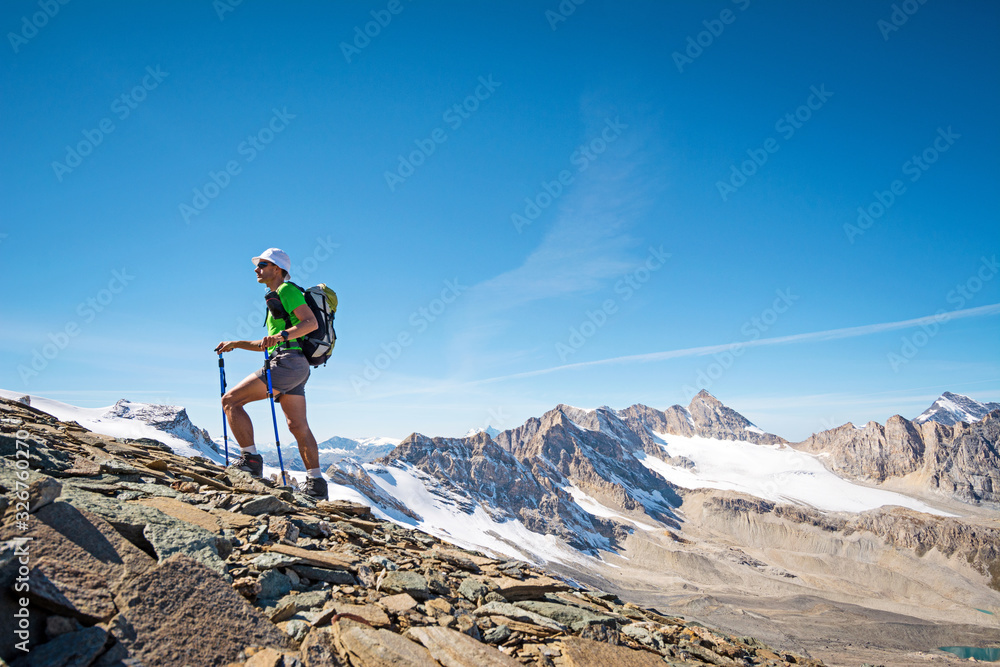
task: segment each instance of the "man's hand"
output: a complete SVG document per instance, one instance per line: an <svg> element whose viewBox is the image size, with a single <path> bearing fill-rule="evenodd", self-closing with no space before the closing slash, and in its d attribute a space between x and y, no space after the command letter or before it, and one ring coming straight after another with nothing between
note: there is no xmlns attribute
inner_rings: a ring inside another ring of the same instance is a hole
<svg viewBox="0 0 1000 667"><path fill-rule="evenodd" d="M273 336L266 336L260 341L260 345L261 349L265 348L269 348L279 343L283 342L284 339L279 335L275 335Z"/></svg>
<svg viewBox="0 0 1000 667"><path fill-rule="evenodd" d="M236 341L224 341L219 343L215 349L215 353L222 353L232 351L236 346Z"/></svg>

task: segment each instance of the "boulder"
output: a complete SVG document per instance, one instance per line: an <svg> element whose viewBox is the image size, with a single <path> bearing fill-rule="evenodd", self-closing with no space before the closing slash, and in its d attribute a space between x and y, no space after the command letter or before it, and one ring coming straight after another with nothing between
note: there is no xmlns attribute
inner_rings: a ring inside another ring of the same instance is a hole
<svg viewBox="0 0 1000 667"><path fill-rule="evenodd" d="M385 575L382 581L380 590L390 593L407 593L418 600L426 600L431 596L426 578L421 574L411 571L388 571Z"/></svg>
<svg viewBox="0 0 1000 667"><path fill-rule="evenodd" d="M244 647L255 646L285 647L288 641L285 635L214 572L195 560L182 554L177 554L158 564L156 568L126 583L115 598L121 612L112 622L112 634L146 667L185 665L225 665L236 660Z"/></svg>
<svg viewBox="0 0 1000 667"><path fill-rule="evenodd" d="M117 611L107 587L107 579L102 575L75 568L64 562L42 557L30 571L28 581L30 599L37 605L57 614L73 617L87 624L93 624L110 620Z"/></svg>
<svg viewBox="0 0 1000 667"><path fill-rule="evenodd" d="M408 630L406 636L421 643L443 667L520 667L521 663L490 646L485 645L458 631L438 626L415 627Z"/></svg>
<svg viewBox="0 0 1000 667"><path fill-rule="evenodd" d="M579 632L588 626L593 624L614 625L617 619L609 615L596 613L588 610L573 606L551 602L533 601L520 601L513 603L516 607L530 611L553 620L569 627L575 632Z"/></svg>
<svg viewBox="0 0 1000 667"><path fill-rule="evenodd" d="M350 656L350 663L359 667L441 667L423 646L402 636L387 630L374 628L346 619L341 619L334 626L336 643L343 653Z"/></svg>

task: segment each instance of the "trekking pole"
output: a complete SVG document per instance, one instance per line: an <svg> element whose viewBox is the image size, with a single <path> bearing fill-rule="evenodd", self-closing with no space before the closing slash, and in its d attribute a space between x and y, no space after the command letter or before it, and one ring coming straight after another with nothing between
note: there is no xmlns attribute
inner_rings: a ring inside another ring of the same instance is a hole
<svg viewBox="0 0 1000 667"><path fill-rule="evenodd" d="M270 367L270 358L266 346L264 349L265 362L265 366L267 381L268 396L270 400L273 424L280 470L281 470L281 485L283 486L287 484L286 476L283 465L282 457L280 451L280 446L273 394Z"/></svg>
<svg viewBox="0 0 1000 667"><path fill-rule="evenodd" d="M221 386L220 395L224 397L226 388L226 381L225 379L223 355L220 351L219 355L220 381ZM228 444L227 421L224 408L223 409L223 422L224 436L225 454L226 466L228 467L229 463Z"/></svg>

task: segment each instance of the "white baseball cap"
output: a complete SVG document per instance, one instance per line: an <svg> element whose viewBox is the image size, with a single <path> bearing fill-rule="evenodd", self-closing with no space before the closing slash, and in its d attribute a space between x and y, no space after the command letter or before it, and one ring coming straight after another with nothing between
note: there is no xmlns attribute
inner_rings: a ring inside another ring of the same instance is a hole
<svg viewBox="0 0 1000 667"><path fill-rule="evenodd" d="M252 262L256 264L261 260L270 262L287 272L290 272L291 264L288 254L277 248L268 248L258 256L252 258Z"/></svg>

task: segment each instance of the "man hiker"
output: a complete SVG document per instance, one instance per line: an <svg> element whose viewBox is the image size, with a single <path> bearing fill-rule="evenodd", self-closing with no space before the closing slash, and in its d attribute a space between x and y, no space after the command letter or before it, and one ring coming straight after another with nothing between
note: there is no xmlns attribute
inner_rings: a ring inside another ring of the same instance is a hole
<svg viewBox="0 0 1000 667"><path fill-rule="evenodd" d="M219 354L236 349L261 351L267 348L271 358L271 382L275 399L283 410L289 430L296 439L301 458L307 470L304 492L315 499L328 499L328 489L320 471L317 442L307 422L304 388L310 374L310 368L297 339L315 330L318 324L301 291L287 281L291 264L288 255L280 249L268 248L259 257L252 257L258 282L267 285L269 306L266 321L267 335L256 341L223 341L214 349ZM222 405L233 435L241 449L241 456L231 466L260 478L263 468L263 458L256 450L252 422L243 405L268 398L266 371L262 368L242 381L222 396ZM283 312L289 316L287 320L274 317L272 311Z"/></svg>

